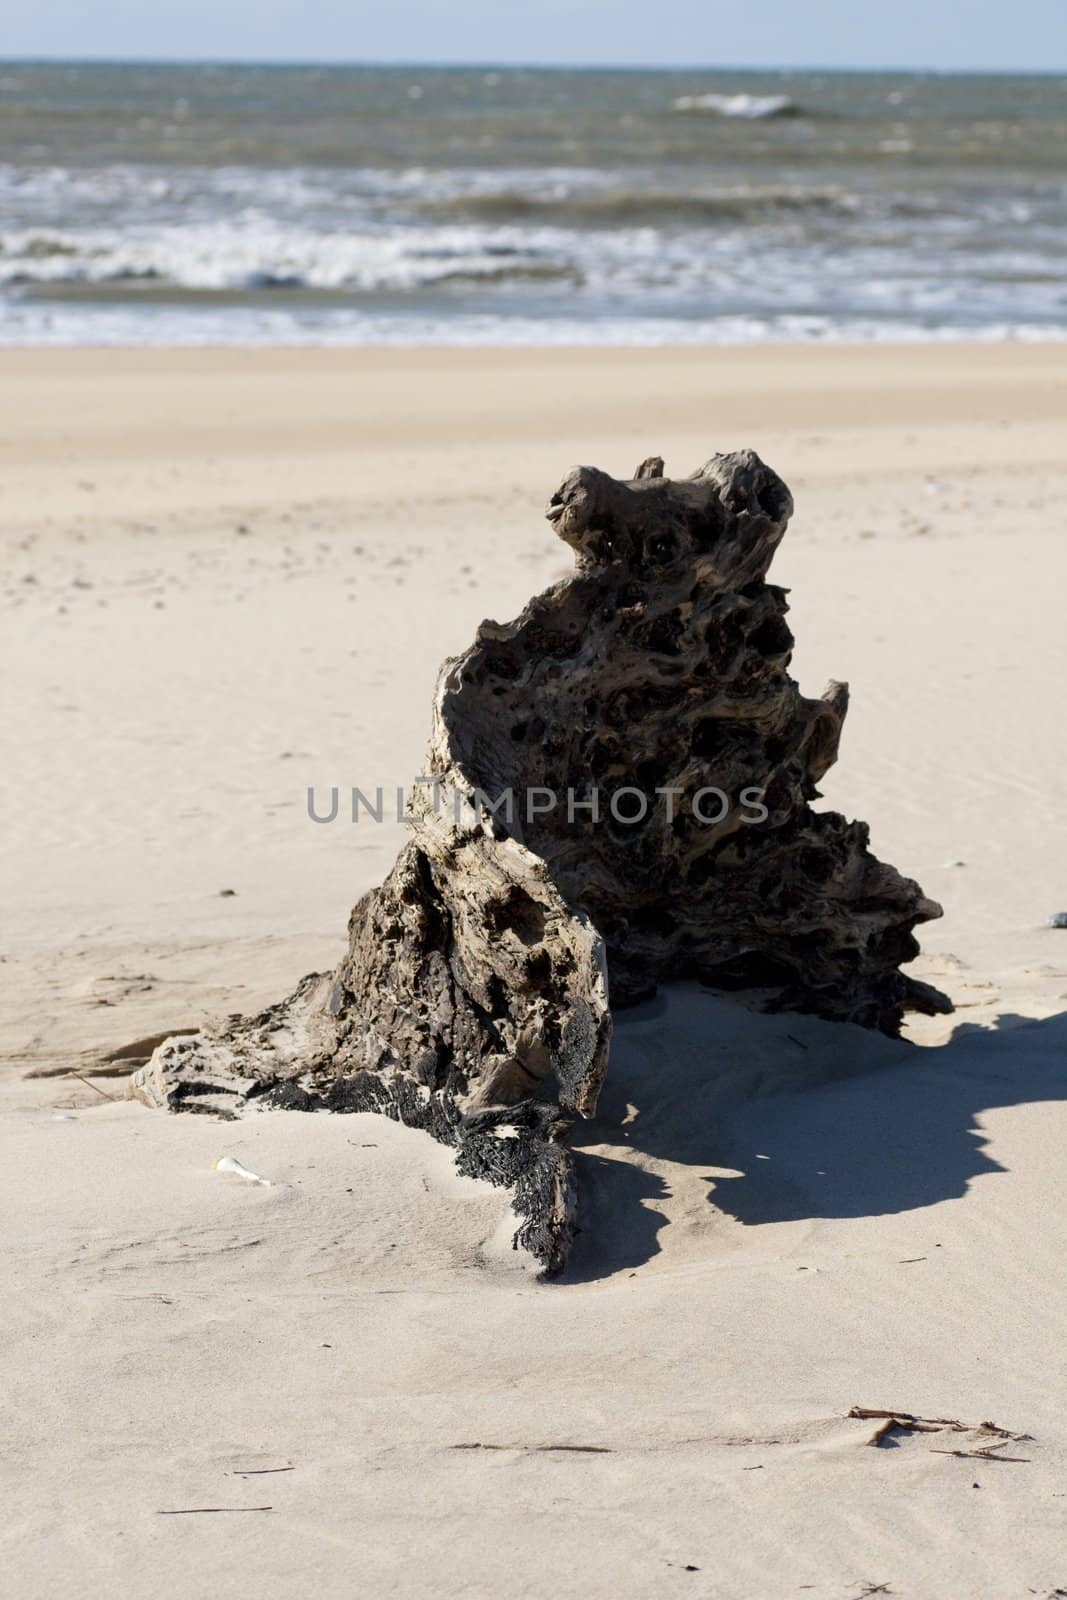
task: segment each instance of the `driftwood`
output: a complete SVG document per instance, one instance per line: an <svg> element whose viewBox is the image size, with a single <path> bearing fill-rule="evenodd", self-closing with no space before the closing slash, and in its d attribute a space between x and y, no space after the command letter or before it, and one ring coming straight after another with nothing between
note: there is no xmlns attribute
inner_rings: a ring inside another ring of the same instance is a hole
<svg viewBox="0 0 1067 1600"><path fill-rule="evenodd" d="M576 572L533 600L514 623L483 622L471 649L441 669L424 780L411 791L411 836L385 882L354 907L346 958L332 976L311 975L285 1003L208 1033L165 1041L132 1079L133 1092L149 1103L232 1114L248 1104L383 1112L455 1146L462 1171L513 1187L517 1237L551 1271L562 1266L573 1234L576 1190L565 1139L573 1118L592 1115L607 1065L612 1013L674 977L762 992L763 1002L897 1033L905 1009L948 1010L945 998L899 971L918 951L912 927L941 913L915 884L869 854L867 825L810 808L818 782L835 759L848 700L845 685L832 683L820 699L804 698L788 672L792 643L784 591L764 579L793 507L786 485L751 452L715 457L690 479L668 480L654 457L627 483L586 467L570 472L546 513L576 557Z"/></svg>
<svg viewBox="0 0 1067 1600"><path fill-rule="evenodd" d="M1030 1459L999 1454L1009 1444L1032 1440L1032 1436L1025 1433L1014 1433L988 1421L971 1426L953 1418L924 1418L908 1412L853 1406L848 1413L849 1419L878 1420L879 1424L865 1442L875 1448L896 1445L896 1434L940 1432L963 1433L979 1436L974 1449L944 1449L929 1446L930 1451L960 1458L1019 1464L1026 1463Z"/></svg>

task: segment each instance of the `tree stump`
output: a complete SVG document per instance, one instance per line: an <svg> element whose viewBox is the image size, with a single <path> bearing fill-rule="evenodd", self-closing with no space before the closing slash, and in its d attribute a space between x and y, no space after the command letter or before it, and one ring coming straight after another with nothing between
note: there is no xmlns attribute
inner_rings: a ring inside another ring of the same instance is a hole
<svg viewBox="0 0 1067 1600"><path fill-rule="evenodd" d="M849 697L842 683L809 700L790 677L786 593L765 578L793 507L786 485L750 451L715 456L691 478L670 481L651 457L628 483L587 467L573 469L547 507L547 518L576 555L575 573L532 600L514 623L483 622L471 648L440 671L426 769L411 794L411 834L386 881L353 908L346 957L333 975L311 975L281 1004L200 1035L166 1040L131 1080L131 1092L149 1104L234 1115L250 1106L384 1112L455 1147L460 1170L511 1187L520 1224L515 1239L553 1273L563 1265L574 1231L576 1192L566 1138L573 1119L592 1115L608 1063L611 1009L646 999L667 979L697 979L710 987L758 991L760 1003L898 1033L904 1010L948 1011L946 998L899 970L918 953L913 927L942 913L917 885L869 853L867 824L813 808L818 782L835 759Z"/></svg>

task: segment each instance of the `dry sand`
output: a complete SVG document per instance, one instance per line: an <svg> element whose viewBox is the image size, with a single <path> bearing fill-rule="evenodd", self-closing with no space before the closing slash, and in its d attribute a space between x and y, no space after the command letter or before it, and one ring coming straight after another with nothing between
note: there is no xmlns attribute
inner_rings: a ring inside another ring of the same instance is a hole
<svg viewBox="0 0 1067 1600"><path fill-rule="evenodd" d="M1067 345L593 352L33 352L0 354L4 855L0 1101L0 1199L7 1232L0 1274L0 1584L10 1596L472 1596L904 1597L1005 1600L1067 1589L1062 1160L1066 1116L1067 936L1042 924L1067 906L1063 728ZM435 670L487 614L506 618L566 565L540 508L573 460L622 473L656 450L676 473L743 444L757 448L791 483L799 508L772 575L792 588L796 675L809 693L842 676L854 692L841 760L824 785L827 803L871 821L875 847L945 904L915 969L950 991L960 1009L899 1043L806 1019L765 1017L685 988L621 1019L599 1122L579 1129L586 1228L565 1281L545 1286L510 1248L506 1197L454 1174L447 1151L384 1119L271 1113L233 1126L112 1101L120 1078L75 1079L129 1039L267 1001L340 954L349 905L389 867L401 828L310 823L305 788L403 783L419 770ZM900 1432L879 1449L850 1407L892 1408L1030 1435L983 1457L988 1432ZM226 1153L272 1181L255 1187L211 1170Z"/></svg>

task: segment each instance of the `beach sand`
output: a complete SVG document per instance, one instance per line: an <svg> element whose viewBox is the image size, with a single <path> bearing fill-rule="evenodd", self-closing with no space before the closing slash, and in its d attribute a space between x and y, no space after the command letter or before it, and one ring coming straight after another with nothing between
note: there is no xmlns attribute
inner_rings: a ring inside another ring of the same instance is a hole
<svg viewBox="0 0 1067 1600"><path fill-rule="evenodd" d="M1067 1121L1067 933L1044 925L1067 906L1063 723L1067 344L588 351L36 351L0 353L0 481L5 907L0 969L1 1570L12 1597L351 1596L916 1596L926 1600L1049 1596L1067 1587L1062 1158ZM564 1280L547 1285L511 1246L507 1195L456 1175L447 1150L385 1119L272 1113L233 1124L167 1116L126 1101L105 1055L142 1036L261 1006L341 955L350 905L386 872L404 832L398 823L313 825L305 790L403 785L420 771L436 668L489 615L505 620L570 562L540 513L574 461L624 475L655 451L680 475L717 450L756 448L792 487L798 509L771 576L791 589L795 674L808 694L847 678L853 703L824 803L871 822L873 847L944 904L913 970L953 995L956 1015L912 1024L906 1043L807 1018L766 1017L687 987L620 1017L599 1118L577 1128L585 1227ZM855 1406L961 1420L967 1430L897 1431L878 1448ZM228 1153L271 1181L259 1187L211 1170Z"/></svg>

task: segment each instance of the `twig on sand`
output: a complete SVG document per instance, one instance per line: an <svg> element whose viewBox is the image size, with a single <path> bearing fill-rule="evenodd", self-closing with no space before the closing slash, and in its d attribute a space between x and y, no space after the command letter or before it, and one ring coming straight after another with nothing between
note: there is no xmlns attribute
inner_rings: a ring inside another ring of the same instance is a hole
<svg viewBox="0 0 1067 1600"><path fill-rule="evenodd" d="M935 1431L944 1427L950 1427L965 1431L966 1426L957 1419L941 1418L923 1418L903 1410L853 1406L848 1413L848 1418L865 1419L887 1419L898 1422L901 1427L911 1426L915 1430Z"/></svg>
<svg viewBox="0 0 1067 1600"><path fill-rule="evenodd" d="M273 1510L273 1506L242 1507L205 1507L168 1509L156 1511L157 1515L175 1515L208 1514L245 1512L268 1512Z"/></svg>
<svg viewBox="0 0 1067 1600"><path fill-rule="evenodd" d="M448 1447L454 1450L464 1450L513 1451L535 1453L576 1453L599 1454L615 1453L611 1447L564 1443L535 1445L519 1444L505 1444L478 1442L464 1442L455 1444Z"/></svg>
<svg viewBox="0 0 1067 1600"><path fill-rule="evenodd" d="M973 1450L952 1449L952 1450L930 1447L931 1453L939 1453L965 1459L979 1459L989 1461L997 1461L1011 1463L1028 1463L1032 1458L999 1455L994 1453L1004 1448L1009 1441L1005 1439L996 1443Z"/></svg>
<svg viewBox="0 0 1067 1600"><path fill-rule="evenodd" d="M111 1102L117 1102L120 1097L102 1090L89 1079L73 1069L64 1075L77 1079L103 1098Z"/></svg>
<svg viewBox="0 0 1067 1600"><path fill-rule="evenodd" d="M245 1477L256 1475L266 1475L279 1473L283 1473L295 1470L293 1465L280 1466L280 1467L256 1469L235 1469L233 1475Z"/></svg>

